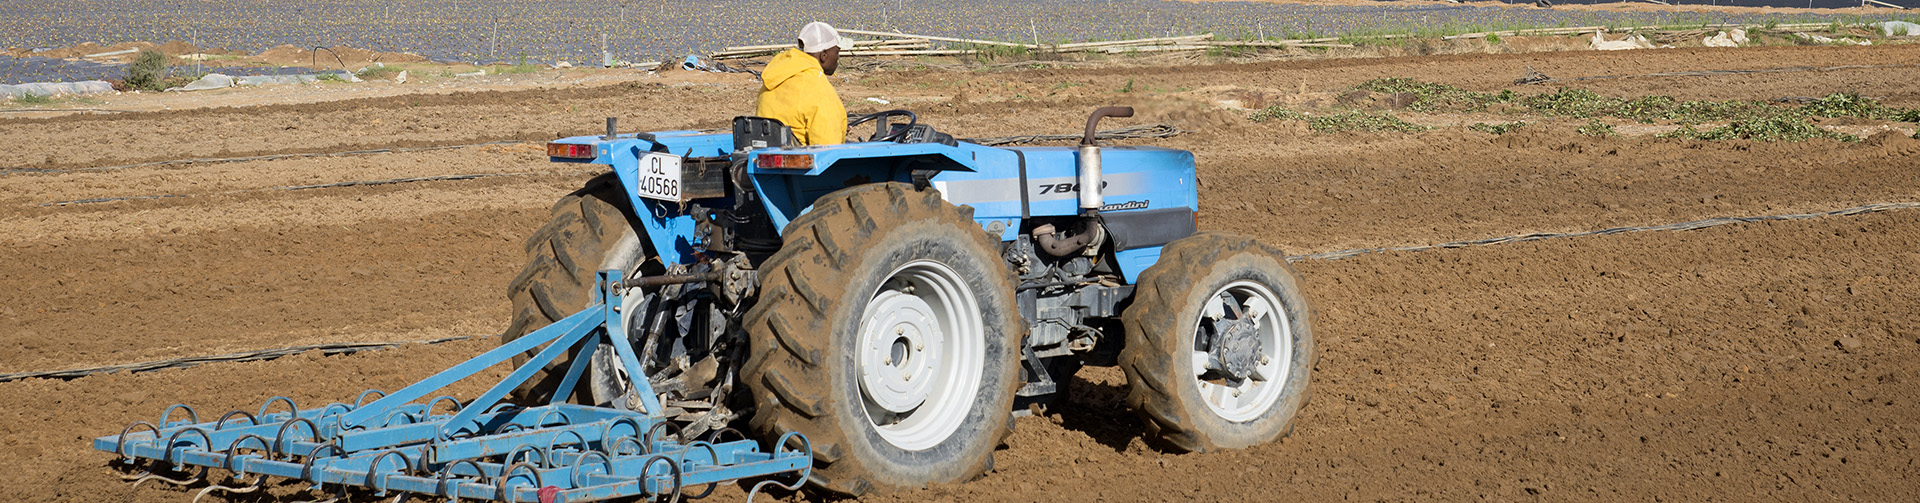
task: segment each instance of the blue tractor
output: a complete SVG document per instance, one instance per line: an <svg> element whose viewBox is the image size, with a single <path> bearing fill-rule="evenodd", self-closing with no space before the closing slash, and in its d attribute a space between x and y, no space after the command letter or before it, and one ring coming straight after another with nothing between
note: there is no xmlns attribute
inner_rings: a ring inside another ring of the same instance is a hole
<svg viewBox="0 0 1920 503"><path fill-rule="evenodd" d="M603 302L618 288L618 330L593 350L553 359L516 390L517 401L648 411L671 421L689 438L739 425L761 440L803 436L811 446L810 486L843 495L969 480L988 471L1016 411L1044 407L1065 395L1069 377L1083 365L1119 365L1129 380L1128 404L1143 416L1148 438L1171 450L1206 451L1247 447L1281 438L1308 397L1309 374L1316 359L1309 306L1282 252L1245 236L1197 231L1198 191L1193 153L1165 148L1099 145L1095 133L1100 118L1132 116L1131 108L1107 107L1092 113L1079 147L990 147L953 139L900 110L862 116L850 122L875 124L868 142L800 147L785 127L767 118L737 117L730 132L618 133L611 118L605 134L558 139L546 148L553 162L606 164L612 169L554 205L551 220L526 242L527 264L507 289L515 310L504 344ZM624 280L608 286L604 271L618 271ZM612 340L621 337L633 348L629 357Z"/></svg>
<svg viewBox="0 0 1920 503"><path fill-rule="evenodd" d="M270 477L305 481L321 492L546 503L645 498L675 501L690 488L749 482L748 499L768 486L846 494L965 481L991 469L993 452L1013 427L1012 413L1057 403L1081 365L1119 365L1129 380L1128 404L1142 415L1150 439L1174 450L1203 451L1251 446L1280 438L1306 400L1314 350L1309 307L1282 253L1246 237L1196 231L1197 183L1192 153L1162 148L1100 146L1094 132L1102 116L1131 116L1130 108L1095 110L1079 147L996 148L954 140L899 110L860 117L876 126L869 142L817 147L796 146L790 131L771 119L739 117L730 132L617 133L611 118L605 135L562 139L546 147L553 161L604 164L613 168L555 204L552 219L527 241L527 266L509 285L514 317L499 346L392 393L369 389L354 400L303 408L287 397L268 397L257 411L233 410L208 421L184 403L91 443L123 460L131 480L206 485L199 493L258 491ZM434 394L511 359L515 370L469 400ZM242 487L213 481L208 470L223 470Z"/></svg>

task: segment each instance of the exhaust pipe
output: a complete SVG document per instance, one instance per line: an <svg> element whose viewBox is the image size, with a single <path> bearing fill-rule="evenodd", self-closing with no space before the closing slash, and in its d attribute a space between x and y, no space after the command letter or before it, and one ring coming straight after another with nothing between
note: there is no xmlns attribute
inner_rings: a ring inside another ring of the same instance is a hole
<svg viewBox="0 0 1920 503"><path fill-rule="evenodd" d="M1079 188L1078 197L1079 207L1083 216L1096 216L1099 210L1104 204L1101 184L1102 178L1101 149L1095 138L1098 122L1104 117L1131 117L1135 111L1130 107L1113 106L1096 109L1088 119L1084 135L1079 147L1077 184Z"/></svg>

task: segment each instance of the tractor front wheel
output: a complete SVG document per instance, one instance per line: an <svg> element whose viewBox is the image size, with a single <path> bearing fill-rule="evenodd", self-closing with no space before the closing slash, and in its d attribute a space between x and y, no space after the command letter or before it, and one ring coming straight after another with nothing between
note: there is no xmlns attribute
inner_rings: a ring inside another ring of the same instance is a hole
<svg viewBox="0 0 1920 503"><path fill-rule="evenodd" d="M1208 232L1177 240L1164 248L1158 262L1141 274L1133 302L1122 316L1127 338L1119 360L1131 386L1127 403L1143 416L1151 438L1174 450L1199 452L1248 447L1276 440L1291 431L1292 419L1308 399L1309 377L1317 355L1311 329L1311 311L1299 288L1297 274L1285 263L1284 255L1245 236Z"/></svg>
<svg viewBox="0 0 1920 503"><path fill-rule="evenodd" d="M897 183L862 185L822 196L809 212L787 226L782 249L762 264L760 300L744 317L752 348L741 377L756 399L751 427L765 439L796 431L808 437L815 459L812 486L845 495L970 480L990 470L993 452L1011 429L1010 407L1019 382L1018 352L1025 330L1014 299L1013 278L999 258L995 241L972 220L970 209L945 203L937 193Z"/></svg>

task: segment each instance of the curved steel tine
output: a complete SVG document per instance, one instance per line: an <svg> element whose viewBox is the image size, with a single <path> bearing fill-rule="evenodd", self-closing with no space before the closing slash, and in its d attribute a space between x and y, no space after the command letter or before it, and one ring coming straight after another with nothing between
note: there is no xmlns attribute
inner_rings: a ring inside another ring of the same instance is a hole
<svg viewBox="0 0 1920 503"><path fill-rule="evenodd" d="M543 478L537 468L525 462L509 463L496 483L498 499L505 501L515 501L508 493L509 489L508 485L518 468L525 467L533 477L533 487L539 488L545 486Z"/></svg>
<svg viewBox="0 0 1920 503"><path fill-rule="evenodd" d="M237 415L246 417L251 425L255 426L259 425L259 419L253 414L239 410L232 410L221 416L215 423L214 427L215 431L223 430L229 419Z"/></svg>
<svg viewBox="0 0 1920 503"><path fill-rule="evenodd" d="M665 461L670 469L673 476L673 487L667 503L676 503L681 499L683 486L683 468L671 458L657 453L644 461L641 470L641 479L649 478L652 470L658 461ZM646 490L646 484L642 482L641 490Z"/></svg>
<svg viewBox="0 0 1920 503"><path fill-rule="evenodd" d="M798 440L801 444L800 449L793 452L804 452L809 461L793 483L783 483L771 478L755 484L748 492L746 502L751 503L764 487L773 485L789 491L800 489L810 477L813 467L811 462L812 454L810 441L805 436L795 432L790 432L778 438L770 451L773 455L777 456L783 452L790 440Z"/></svg>
<svg viewBox="0 0 1920 503"><path fill-rule="evenodd" d="M202 498L213 492L217 491L229 494L243 494L255 492L263 488L267 476L263 474L258 476L252 484L244 487L232 487L220 485L212 485L203 489L198 492L191 503L199 503Z"/></svg>
<svg viewBox="0 0 1920 503"><path fill-rule="evenodd" d="M810 441L805 436L795 432L790 432L778 438L772 447L771 454L777 456L783 452L790 440L798 440L801 444L800 449L793 452L804 452L809 462L805 464L805 469L798 473L796 480L791 483L786 483L770 478L757 483L748 491L746 503L751 503L757 495L761 493L762 489L770 485L791 491L800 489L810 477L813 469Z"/></svg>
<svg viewBox="0 0 1920 503"><path fill-rule="evenodd" d="M365 400L368 395L378 394L381 399L387 396L386 392L376 389L368 389L359 394L353 405L355 409L364 407L366 403Z"/></svg>
<svg viewBox="0 0 1920 503"><path fill-rule="evenodd" d="M200 473L186 479L174 479L156 474L150 474L136 479L129 490L137 490L140 485L149 480L156 480L178 486L183 486L197 483L204 479L209 469L201 467Z"/></svg>
<svg viewBox="0 0 1920 503"><path fill-rule="evenodd" d="M296 403L290 398L282 396L275 396L267 400L261 407L257 416L263 418L269 416L268 412L274 403L279 402L284 402L288 405L290 419L298 419L298 409Z"/></svg>
<svg viewBox="0 0 1920 503"><path fill-rule="evenodd" d="M200 422L197 413L192 407L185 404L173 404L163 411L157 424L163 428L167 427L172 414L175 410L184 409L188 414L190 424L196 424Z"/></svg>
<svg viewBox="0 0 1920 503"><path fill-rule="evenodd" d="M136 459L132 455L125 452L126 438L137 427L144 425L153 432L155 441L159 441L160 433L159 427L151 423L144 421L138 421L127 426L118 437L115 450L116 454L120 454L126 463L131 463Z"/></svg>
<svg viewBox="0 0 1920 503"><path fill-rule="evenodd" d="M391 473L378 473L381 461L390 455L399 455L402 464L400 473L405 474L413 472L413 461L403 452L397 449L389 449L374 457L368 468L367 477L367 486L375 490L375 496L384 496L386 492L385 483L386 477L392 475Z"/></svg>
<svg viewBox="0 0 1920 503"><path fill-rule="evenodd" d="M695 448L704 448L707 452L712 464L719 464L717 449L710 442L704 441L694 441L685 448L678 452L678 462L683 464L688 461L688 457ZM722 483L720 482L706 483L706 489L700 494L696 496L685 496L689 500L695 500L702 499L711 495Z"/></svg>

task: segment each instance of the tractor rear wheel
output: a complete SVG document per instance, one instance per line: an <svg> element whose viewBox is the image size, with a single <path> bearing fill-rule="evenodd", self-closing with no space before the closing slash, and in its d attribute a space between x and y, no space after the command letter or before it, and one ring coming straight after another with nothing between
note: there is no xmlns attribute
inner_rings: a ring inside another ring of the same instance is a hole
<svg viewBox="0 0 1920 503"><path fill-rule="evenodd" d="M1131 386L1127 403L1144 417L1150 438L1178 451L1199 452L1242 448L1273 441L1290 432L1293 418L1308 399L1310 373L1317 357L1311 330L1311 310L1300 290L1298 276L1285 261L1283 254L1248 237L1208 231L1166 245L1157 263L1142 273L1131 305L1122 315L1127 338L1119 360Z"/></svg>
<svg viewBox="0 0 1920 503"><path fill-rule="evenodd" d="M786 228L784 246L762 265L760 298L744 318L752 349L741 376L756 400L751 429L768 440L793 431L807 436L815 458L811 486L844 495L970 480L990 470L993 452L1012 428L1010 408L1019 383L1019 350L1025 327L1014 299L1013 277L999 257L997 243L971 219L971 208L949 205L934 191L917 191L904 183L862 185L828 194Z"/></svg>
<svg viewBox="0 0 1920 503"><path fill-rule="evenodd" d="M611 268L630 272L648 256L640 238L643 232L632 217L631 205L616 176L610 172L591 179L583 187L559 200L551 209L552 218L525 242L527 263L506 289L514 307L510 325L502 334L502 342L509 342L588 307L595 301L597 272ZM597 368L573 390L556 390L571 358L565 355L515 391L513 400L525 404L545 404L557 393L578 403L606 403L619 387L610 374ZM513 364L517 367L537 352L537 348L515 358ZM647 297L637 292L626 297L630 303L646 301ZM623 313L645 312L630 305ZM638 329L643 324L628 322L629 330Z"/></svg>

